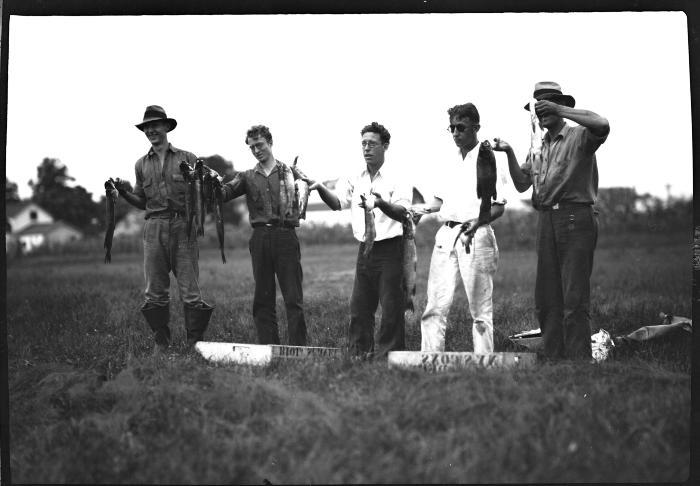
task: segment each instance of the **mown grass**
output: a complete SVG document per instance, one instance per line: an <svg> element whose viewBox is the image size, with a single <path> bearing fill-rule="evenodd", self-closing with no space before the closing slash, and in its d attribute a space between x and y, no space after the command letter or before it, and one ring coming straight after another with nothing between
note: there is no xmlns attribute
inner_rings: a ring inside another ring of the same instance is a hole
<svg viewBox="0 0 700 486"><path fill-rule="evenodd" d="M608 361L596 366L571 363L545 364L522 370L478 370L432 375L388 368L381 362L352 363L346 360L277 364L265 369L213 364L185 351L182 313L173 284L172 324L175 346L166 357L150 356L151 339L138 309L142 300L142 269L139 255L114 254L112 265L104 265L97 254L31 257L9 267L7 299L12 478L13 482L146 483L306 483L603 482L683 481L688 478L690 454L690 339L683 334L618 350ZM656 322L659 311L691 316L690 243L628 248L610 246L598 249L593 279L593 326L617 335ZM356 246L303 246L305 305L311 346L344 346ZM213 341L256 342L251 315L252 272L246 248L228 251L229 263L222 265L214 248L201 251L200 275L206 301L217 305L206 338ZM534 251L501 247L501 259L495 281L495 344L497 351L515 351L507 335L537 326L533 311ZM446 338L446 350L471 350L471 325L462 288L456 294ZM419 249L418 312L423 310L430 248L425 244ZM407 321L407 348L420 349L419 315ZM284 306L278 300L278 314L284 324Z"/></svg>

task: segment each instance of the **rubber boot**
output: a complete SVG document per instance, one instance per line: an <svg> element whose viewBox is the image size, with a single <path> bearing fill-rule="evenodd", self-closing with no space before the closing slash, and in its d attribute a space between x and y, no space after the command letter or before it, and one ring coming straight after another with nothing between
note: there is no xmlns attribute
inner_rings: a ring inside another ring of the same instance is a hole
<svg viewBox="0 0 700 486"><path fill-rule="evenodd" d="M169 320L169 306L162 306L151 303L145 303L141 310L147 322L153 331L155 343L154 351L164 351L168 348L170 341L170 330L168 326Z"/></svg>
<svg viewBox="0 0 700 486"><path fill-rule="evenodd" d="M209 305L202 301L202 302L195 307L185 304L184 309L185 322L187 341L187 347L192 348L196 342L202 340L205 331L208 325L214 307Z"/></svg>

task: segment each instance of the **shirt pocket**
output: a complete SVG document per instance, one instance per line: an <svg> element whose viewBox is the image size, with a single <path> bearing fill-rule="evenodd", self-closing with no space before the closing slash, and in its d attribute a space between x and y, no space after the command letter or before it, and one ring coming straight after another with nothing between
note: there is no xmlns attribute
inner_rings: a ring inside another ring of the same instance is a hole
<svg viewBox="0 0 700 486"><path fill-rule="evenodd" d="M264 211L264 206L263 197L262 193L259 187L253 182L248 185L248 190L246 196L248 200L249 208L252 207L256 209L260 212Z"/></svg>
<svg viewBox="0 0 700 486"><path fill-rule="evenodd" d="M146 178L143 182L143 188L145 196L149 199L155 198L156 194L156 189L157 189L152 178Z"/></svg>
<svg viewBox="0 0 700 486"><path fill-rule="evenodd" d="M173 173L171 177L173 189L173 192L177 195L185 195L187 188L187 184L183 175L177 173Z"/></svg>

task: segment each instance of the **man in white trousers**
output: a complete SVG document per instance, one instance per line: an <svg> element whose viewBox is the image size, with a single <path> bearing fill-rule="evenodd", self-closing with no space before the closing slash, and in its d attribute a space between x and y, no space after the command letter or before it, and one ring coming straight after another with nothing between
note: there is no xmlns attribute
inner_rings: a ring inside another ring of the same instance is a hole
<svg viewBox="0 0 700 486"><path fill-rule="evenodd" d="M453 299L458 276L461 276L466 292L472 318L473 352L478 353L493 353L493 306L492 301L493 279L498 263L498 249L494 232L490 224L481 225L477 229L467 251L462 239L456 241L463 223L476 224L481 204L476 192L477 180L476 163L480 145L477 136L480 118L477 108L471 103L453 106L448 111L450 121L449 130L457 147L454 157L446 164L446 170L432 201L425 204L411 206L414 211L424 214L439 211L440 219L445 222L436 233L434 249L431 258L427 289L427 304L421 320L421 352L444 352L447 318ZM505 209L504 180L499 173L496 187L498 199L491 203L490 222L503 215Z"/></svg>

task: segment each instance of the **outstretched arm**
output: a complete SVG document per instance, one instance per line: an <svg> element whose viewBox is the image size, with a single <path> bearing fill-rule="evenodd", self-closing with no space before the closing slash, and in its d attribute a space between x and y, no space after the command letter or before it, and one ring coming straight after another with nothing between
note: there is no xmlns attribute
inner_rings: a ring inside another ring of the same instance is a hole
<svg viewBox="0 0 700 486"><path fill-rule="evenodd" d="M377 207L388 216L394 220L402 222L405 218L407 212L406 208L402 206L388 201L382 198L381 194L374 192L370 193L375 196L375 206Z"/></svg>
<svg viewBox="0 0 700 486"><path fill-rule="evenodd" d="M114 182L115 187L121 196L130 204L138 209L145 210L146 206L146 200L145 195L140 195L136 194L130 190L130 184L126 181L116 178Z"/></svg>
<svg viewBox="0 0 700 486"><path fill-rule="evenodd" d="M505 141L499 138L494 138L493 150L505 152L507 157L509 171L515 187L518 192L525 192L531 185L531 179L529 175L521 169L513 150L511 146Z"/></svg>
<svg viewBox="0 0 700 486"><path fill-rule="evenodd" d="M563 118L571 120L589 129L594 134L600 137L606 136L610 131L609 123L607 119L591 111L587 110L571 108L566 106L557 104L546 100L541 100L536 103L535 108L537 114L540 118L549 114L555 114Z"/></svg>

